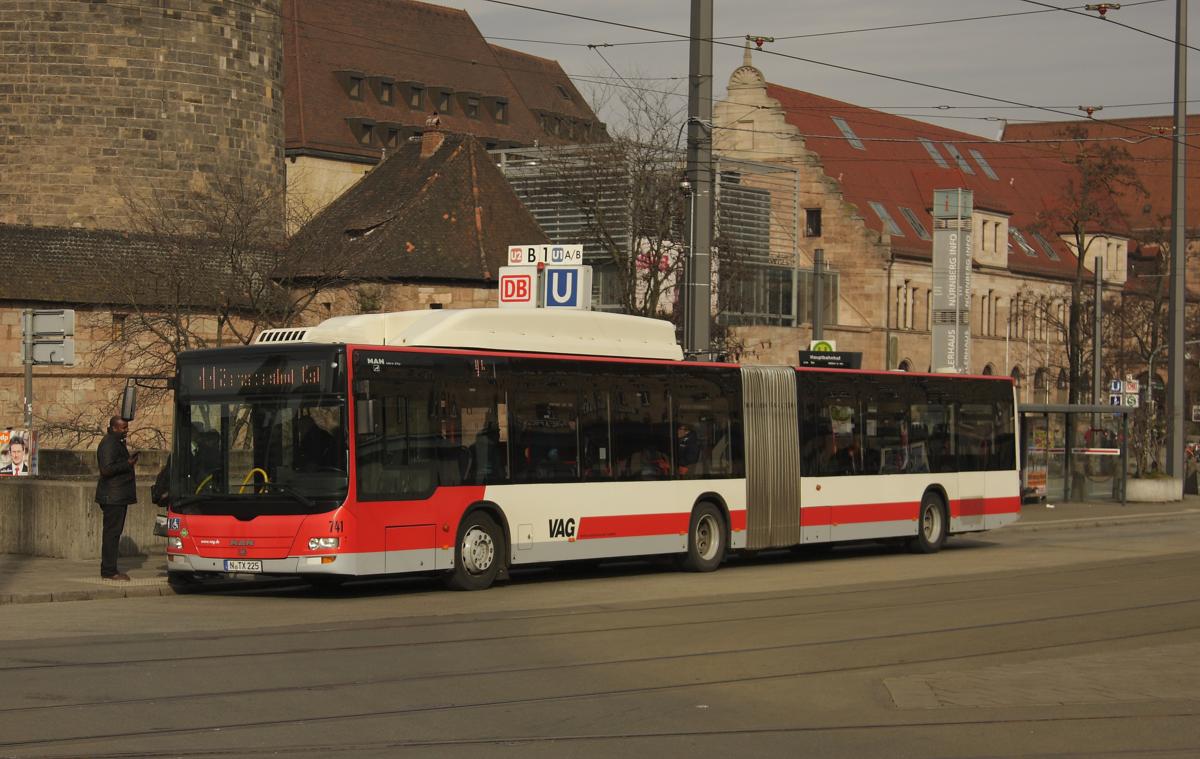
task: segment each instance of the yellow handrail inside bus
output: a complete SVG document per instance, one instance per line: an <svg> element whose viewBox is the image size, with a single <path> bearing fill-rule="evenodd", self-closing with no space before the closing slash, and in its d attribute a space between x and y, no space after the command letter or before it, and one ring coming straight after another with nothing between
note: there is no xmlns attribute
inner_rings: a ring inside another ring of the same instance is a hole
<svg viewBox="0 0 1200 759"><path fill-rule="evenodd" d="M214 475L210 474L202 480L200 484L196 487L195 493L199 494L206 485L212 480Z"/></svg>
<svg viewBox="0 0 1200 759"><path fill-rule="evenodd" d="M239 489L239 494L243 493L245 488L252 483L255 473L261 474L265 485L270 483L269 476L267 472L261 468L256 467L250 470L244 479Z"/></svg>

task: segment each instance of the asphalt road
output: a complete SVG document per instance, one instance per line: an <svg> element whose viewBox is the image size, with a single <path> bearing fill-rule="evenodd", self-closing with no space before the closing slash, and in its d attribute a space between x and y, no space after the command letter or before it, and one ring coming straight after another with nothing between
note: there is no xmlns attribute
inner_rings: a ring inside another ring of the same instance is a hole
<svg viewBox="0 0 1200 759"><path fill-rule="evenodd" d="M874 546L840 550L819 558L774 554L731 562L713 575L688 575L651 562L602 568L595 571L537 570L483 593L452 593L425 579L350 587L330 596L303 590L0 606L0 756L604 756L692 757L736 753L746 756L899 757L1195 757L1200 749L1200 517L1160 523L1072 529L1012 530L953 540L939 556L913 556Z"/></svg>

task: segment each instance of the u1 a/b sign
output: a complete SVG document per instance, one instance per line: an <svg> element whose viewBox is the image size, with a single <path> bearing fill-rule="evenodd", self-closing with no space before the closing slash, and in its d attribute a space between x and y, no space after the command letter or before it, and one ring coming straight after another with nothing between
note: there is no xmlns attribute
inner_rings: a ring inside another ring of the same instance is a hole
<svg viewBox="0 0 1200 759"><path fill-rule="evenodd" d="M535 266L539 264L550 266L577 266L583 264L583 248L582 244L562 245L553 245L540 244L536 245L514 245L509 247L507 263L511 266Z"/></svg>

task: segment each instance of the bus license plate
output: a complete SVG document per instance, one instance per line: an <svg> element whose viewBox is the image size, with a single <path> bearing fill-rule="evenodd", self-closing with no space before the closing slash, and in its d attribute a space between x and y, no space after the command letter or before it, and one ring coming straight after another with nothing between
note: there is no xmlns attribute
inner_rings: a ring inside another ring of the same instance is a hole
<svg viewBox="0 0 1200 759"><path fill-rule="evenodd" d="M262 564L261 560L225 560L224 567L226 572L262 572Z"/></svg>

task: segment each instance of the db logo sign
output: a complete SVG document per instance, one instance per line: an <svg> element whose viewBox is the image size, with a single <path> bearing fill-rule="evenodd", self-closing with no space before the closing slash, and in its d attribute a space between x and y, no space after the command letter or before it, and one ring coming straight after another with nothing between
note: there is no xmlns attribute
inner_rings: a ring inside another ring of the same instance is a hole
<svg viewBox="0 0 1200 759"><path fill-rule="evenodd" d="M534 272L523 266L524 270L518 273L510 273L502 271L499 280L499 306L518 306L531 307L535 305L534 297L535 293Z"/></svg>

